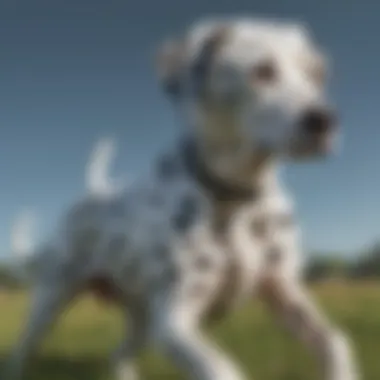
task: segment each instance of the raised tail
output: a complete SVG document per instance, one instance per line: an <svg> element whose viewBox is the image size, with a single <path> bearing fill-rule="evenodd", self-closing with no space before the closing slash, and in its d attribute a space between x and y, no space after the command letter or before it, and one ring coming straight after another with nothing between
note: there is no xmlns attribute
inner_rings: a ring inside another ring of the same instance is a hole
<svg viewBox="0 0 380 380"><path fill-rule="evenodd" d="M116 148L115 140L111 138L101 138L95 145L87 165L85 177L86 187L88 192L95 195L106 195L113 194L124 187L123 181L111 179L109 174L112 162L115 156Z"/></svg>
<svg viewBox="0 0 380 380"><path fill-rule="evenodd" d="M28 281L32 278L31 268L34 267L34 261L36 261L37 257L35 249L35 242L33 241L33 237L36 220L35 214L29 210L25 210L16 217L11 228L10 243L11 255L8 268L13 276L21 282Z"/></svg>
<svg viewBox="0 0 380 380"><path fill-rule="evenodd" d="M15 258L19 259L23 259L29 257L32 253L34 249L33 234L33 230L35 226L36 222L36 218L34 212L33 214L30 210L26 210L17 217L14 222L11 231L10 243L11 247L11 251Z"/></svg>

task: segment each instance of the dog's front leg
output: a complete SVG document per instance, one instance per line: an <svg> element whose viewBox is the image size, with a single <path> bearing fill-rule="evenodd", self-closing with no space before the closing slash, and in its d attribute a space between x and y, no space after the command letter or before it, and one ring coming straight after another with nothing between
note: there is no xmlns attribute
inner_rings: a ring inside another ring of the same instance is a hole
<svg viewBox="0 0 380 380"><path fill-rule="evenodd" d="M183 372L187 379L198 380L242 380L244 377L231 361L215 346L210 343L203 335L198 328L197 306L185 299L178 302L175 296L171 297L168 293L164 296L159 298L152 309L151 331L154 342L157 348L169 358L177 368Z"/></svg>
<svg viewBox="0 0 380 380"><path fill-rule="evenodd" d="M349 342L345 335L335 327L331 326L330 322L322 315L302 284L298 282L274 279L269 279L262 284L261 293L262 298L269 307L284 324L313 351L318 358L324 372L324 379L329 380L358 380L359 376Z"/></svg>

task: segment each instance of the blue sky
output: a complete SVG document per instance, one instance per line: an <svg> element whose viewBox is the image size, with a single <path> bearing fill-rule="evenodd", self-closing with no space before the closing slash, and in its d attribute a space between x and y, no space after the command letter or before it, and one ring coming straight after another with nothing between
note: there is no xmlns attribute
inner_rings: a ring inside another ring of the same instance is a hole
<svg viewBox="0 0 380 380"><path fill-rule="evenodd" d="M372 0L353 1L273 0L196 0L82 1L37 1L30 2L0 2L1 59L0 64L0 175L1 184L0 211L0 252L7 252L10 223L15 214L24 207L33 207L40 218L38 235L42 236L50 230L65 207L84 192L84 166L94 143L98 137L112 135L119 140L119 150L114 174L137 177L156 153L177 134L177 121L168 102L158 90L153 68L154 49L162 39L178 32L191 21L206 15L238 14L284 17L307 21L316 37L332 56L334 64L332 90L341 114L344 137L344 150L339 156L324 162L292 166L287 169L287 182L297 200L299 216L303 225L305 246L314 250L328 250L348 254L380 238L380 127L378 122L380 105L379 81L380 55L379 43L380 29L380 3Z"/></svg>

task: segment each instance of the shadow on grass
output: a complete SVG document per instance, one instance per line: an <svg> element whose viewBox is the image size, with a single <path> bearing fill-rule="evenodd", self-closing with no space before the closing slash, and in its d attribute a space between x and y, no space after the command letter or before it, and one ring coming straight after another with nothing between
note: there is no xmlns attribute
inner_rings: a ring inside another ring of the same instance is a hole
<svg viewBox="0 0 380 380"><path fill-rule="evenodd" d="M52 356L39 356L30 361L26 371L25 380L74 380L78 379L85 380L107 380L112 378L112 373L110 372L110 368L104 358L90 357L78 357L72 358L57 356ZM0 358L0 379L3 380L3 371L5 368L9 356L2 354Z"/></svg>

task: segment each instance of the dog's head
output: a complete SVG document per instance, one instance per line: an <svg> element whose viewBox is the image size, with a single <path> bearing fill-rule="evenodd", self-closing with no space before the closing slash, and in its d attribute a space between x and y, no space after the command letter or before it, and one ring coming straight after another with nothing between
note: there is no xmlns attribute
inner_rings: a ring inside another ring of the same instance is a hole
<svg viewBox="0 0 380 380"><path fill-rule="evenodd" d="M204 22L197 24L181 39L167 42L159 52L158 66L161 82L165 90L177 103L191 126L197 127L203 138L212 143L223 143L290 158L303 158L323 155L330 152L336 125L335 116L327 101L326 90L326 65L325 58L302 26L287 23L260 21L246 19Z"/></svg>

